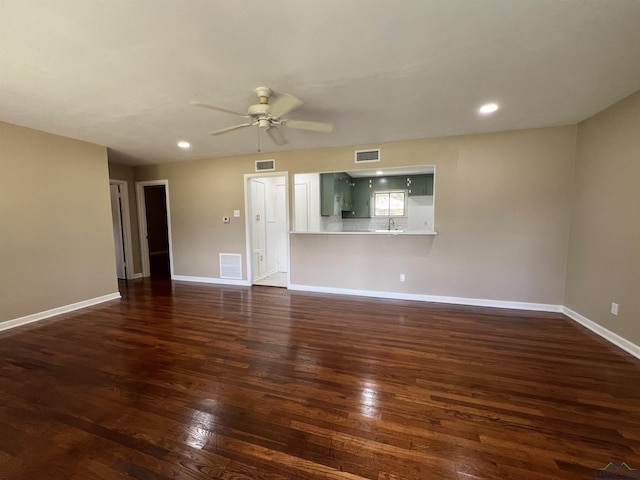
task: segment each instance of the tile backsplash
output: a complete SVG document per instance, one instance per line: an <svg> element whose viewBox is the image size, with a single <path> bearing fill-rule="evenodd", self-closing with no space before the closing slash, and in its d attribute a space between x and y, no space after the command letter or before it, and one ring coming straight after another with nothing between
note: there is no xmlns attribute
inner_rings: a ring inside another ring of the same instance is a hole
<svg viewBox="0 0 640 480"><path fill-rule="evenodd" d="M389 217L375 218L344 219L339 216L325 216L321 218L322 227L322 231L331 231L335 232L342 231L366 231L387 229L389 225ZM394 217L395 228L399 230L408 230L408 219L405 217Z"/></svg>
<svg viewBox="0 0 640 480"><path fill-rule="evenodd" d="M343 230L348 231L360 231L377 230L388 229L389 225L389 218L381 217L383 218L345 219L343 221ZM394 217L395 229L402 230L407 230L407 226L408 222L406 217Z"/></svg>

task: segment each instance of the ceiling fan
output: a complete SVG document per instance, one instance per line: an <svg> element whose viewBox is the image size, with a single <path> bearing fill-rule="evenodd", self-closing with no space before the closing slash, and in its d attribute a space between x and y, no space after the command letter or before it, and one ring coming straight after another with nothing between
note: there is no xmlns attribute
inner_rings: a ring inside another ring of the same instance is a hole
<svg viewBox="0 0 640 480"><path fill-rule="evenodd" d="M328 133L334 129L332 124L319 122L298 120L289 120L281 117L303 104L303 102L295 96L287 94L279 94L270 102L273 92L269 87L259 87L255 89L260 103L249 106L247 113L245 114L199 102L191 102L191 105L240 116L249 120L245 123L210 132L210 135L217 135L243 128L257 125L265 130L275 144L280 145L287 143L282 133L278 127L284 127Z"/></svg>

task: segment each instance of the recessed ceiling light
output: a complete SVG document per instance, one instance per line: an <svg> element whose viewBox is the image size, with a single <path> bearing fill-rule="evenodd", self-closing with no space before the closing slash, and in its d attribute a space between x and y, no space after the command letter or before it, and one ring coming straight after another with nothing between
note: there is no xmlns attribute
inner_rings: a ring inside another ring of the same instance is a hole
<svg viewBox="0 0 640 480"><path fill-rule="evenodd" d="M496 112L499 108L499 106L495 103L489 103L482 105L479 109L479 113L483 115L487 115Z"/></svg>
<svg viewBox="0 0 640 480"><path fill-rule="evenodd" d="M380 170L378 170L377 172L376 170L376 175L383 175L384 172Z"/></svg>
<svg viewBox="0 0 640 480"><path fill-rule="evenodd" d="M180 148L185 149L186 149L190 148L190 143L186 141L179 141L177 144Z"/></svg>

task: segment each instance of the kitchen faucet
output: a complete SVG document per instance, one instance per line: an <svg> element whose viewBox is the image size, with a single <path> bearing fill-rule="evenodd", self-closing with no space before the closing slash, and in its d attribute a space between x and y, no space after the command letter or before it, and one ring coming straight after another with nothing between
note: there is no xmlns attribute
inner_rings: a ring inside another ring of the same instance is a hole
<svg viewBox="0 0 640 480"><path fill-rule="evenodd" d="M393 225L393 230L396 230L395 221L392 217L389 217L388 226L388 228L389 232L392 228Z"/></svg>

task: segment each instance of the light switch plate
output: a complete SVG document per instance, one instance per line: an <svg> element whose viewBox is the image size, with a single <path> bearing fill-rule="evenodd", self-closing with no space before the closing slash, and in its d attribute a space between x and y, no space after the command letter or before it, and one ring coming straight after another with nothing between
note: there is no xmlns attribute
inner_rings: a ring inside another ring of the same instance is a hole
<svg viewBox="0 0 640 480"><path fill-rule="evenodd" d="M240 210L234 210L234 217L240 217Z"/></svg>

